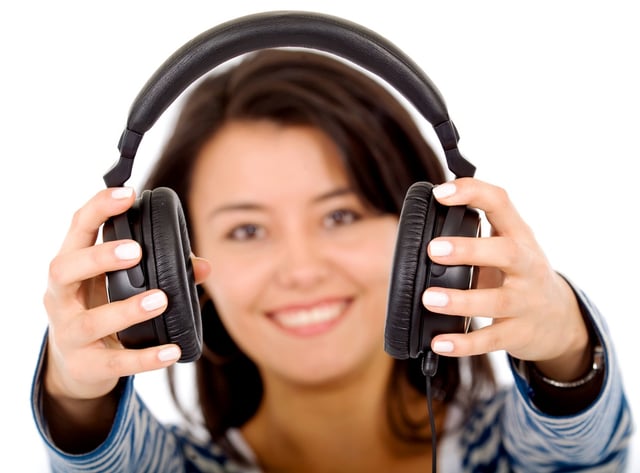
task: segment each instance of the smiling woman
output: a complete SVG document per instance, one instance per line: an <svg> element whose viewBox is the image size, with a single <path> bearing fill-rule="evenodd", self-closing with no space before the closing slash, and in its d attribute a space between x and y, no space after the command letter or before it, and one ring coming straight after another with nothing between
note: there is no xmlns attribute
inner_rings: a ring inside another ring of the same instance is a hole
<svg viewBox="0 0 640 473"><path fill-rule="evenodd" d="M45 326L49 326L34 383L36 426L22 418L5 429L9 446L23 428L45 439L43 451L55 471L104 471L128 457L117 452L135 450L140 469L194 462L204 472L216 461L229 471L312 470L324 459L354 471L393 463L395 469L428 471L431 450L424 381L419 364L386 357L381 347L387 289L375 291L389 272L393 249L389 228L395 226L406 187L415 180L446 181L435 154L401 112L375 116L358 113L360 104L335 100L335 93L309 87L348 117L368 121L344 127L355 132L345 137L342 127L319 126L312 116L288 117L218 115L239 96L230 84L222 94L213 77L179 103L182 112L169 140L142 187L169 185L177 190L187 215L194 252L207 260L194 259L204 326L203 358L174 375L174 389L189 393L197 424L166 430L160 424L176 417L164 384L165 370L146 371L171 365L180 352L173 344L141 350L124 350L113 335L128 324L161 314L168 302L161 290L109 305L104 297L47 300L48 320L33 324L33 317L10 317L11 323L25 323L19 333L33 333L28 356L20 357L13 379L31 374ZM497 316L494 327L517 335L510 346L494 332L476 330L463 338L438 336L435 347L444 347L435 381L439 472L471 470L486 439L508 454L492 454L487 462L515 461L526 471L558 470L556 461L570 459L586 472L607 457L616 465L624 456L631 422L625 402L637 403L637 379L627 376L626 394L619 375L632 345L620 322L633 312L631 279L618 278L620 261L632 267L638 254L627 232L616 233L614 242L584 222L624 221L634 185L629 171L609 180L601 157L616 156L622 170L631 153L614 136L633 136L638 76L626 59L637 32L615 1L604 10L580 3L525 9L511 5L430 5L428 20L409 14L394 26L387 7L364 10L326 1L317 6L383 28L408 46L445 88L472 159L492 182L506 182L509 194L480 180L458 180L441 204L466 203L488 210L496 235L480 247L461 240L435 240L429 251L444 264L461 258L510 272L512 286L479 288L473 300L448 291L428 290L424 299L432 312ZM35 235L47 227L47 237L11 267L30 269L25 281L45 272L65 233L63 250L53 261L48 296L101 281L105 272L130 266L140 253L139 245L88 241L69 247L71 239L98 230L103 220L130 207L136 193L126 189L98 192L76 214L82 218L67 228L79 195L93 194L105 165L87 158L113 146L113 129L134 88L173 46L218 18L248 11L247 6L219 5L207 12L154 6L154 22L133 3L126 18L112 19L131 33L123 44L84 10L83 22L39 24L40 18L52 18L44 4L33 20L46 37L30 57L42 57L32 75L39 78L48 58L58 58L70 73L46 77L48 86L28 87L30 103L40 103L39 118L49 124L36 141L11 125L28 122L23 101L10 115L6 156L23 156L13 142L30 143L29 152L44 157L64 151L66 165L96 180L65 177L60 160L42 159L42 173L58 178L42 184ZM594 381L600 398L576 414L556 416L538 405L524 376L566 387L575 380L538 361L564 355L589 365L591 353L605 371L578 370L578 385ZM558 305L529 305L533 301L564 301L572 315L574 301L584 319L554 317L564 328L534 317ZM40 299L31 292L10 294L17 301L7 314L45 314ZM517 275L548 274L549 264L576 278L572 287L553 277L547 289ZM367 110L390 107L383 93L354 78ZM78 395L88 410L85 418L103 421L60 432L60 425L73 425ZM558 351L580 343L584 327L591 337L585 360ZM537 434L550 426L576 433L559 445ZM93 52L80 69L73 45L81 35ZM483 354L494 349L511 363L494 372ZM281 104L292 90L288 85L271 92L261 71L258 83ZM512 207L514 202L548 253L544 256ZM385 140L387 128L396 121L408 136ZM540 264L516 269L500 256ZM373 163L370 150L384 143L383 160ZM583 286L601 308L606 320L576 286ZM267 55L246 58L246 66L269 62ZM242 76L240 61L220 77ZM29 225L24 202L15 220ZM194 441L194 433L203 431L214 443ZM68 123L74 123L74 150L68 144ZM6 248L24 248L24 232ZM81 326L105 335L100 339L79 330ZM498 374L506 384L492 387L491 376ZM490 412L512 421L498 426ZM13 360L26 343L3 357ZM474 336L491 336L492 348ZM479 300L486 289L499 297ZM226 136L232 148L216 148ZM132 42L139 53L128 63ZM11 203L23 190L15 191L4 200ZM606 260L604 273L592 261ZM143 154L136 169L147 171ZM311 109L332 110L321 101ZM39 457L19 458L23 466ZM288 56L272 58L280 67ZM527 439L513 435L526 428ZM105 417L93 416L91 404ZM17 457L6 451L1 461ZM621 443L594 441L606 437Z"/></svg>
<svg viewBox="0 0 640 473"><path fill-rule="evenodd" d="M189 94L171 136L144 185L145 189L172 188L182 204L195 258L191 261L200 296L204 351L195 364L199 416L208 437L200 442L191 430L160 428L158 420L137 396L132 375L171 366L181 355L174 343L135 349L122 347L115 334L129 326L159 316L172 303L156 288L107 305L101 274L134 266L142 252L119 251L131 241L94 242L101 222L130 208L135 195L120 188L101 190L78 211L61 250L50 265L50 286L45 299L50 324L34 383L33 408L54 471L131 471L189 469L200 472L218 468L231 472L280 471L426 471L438 457L438 471L508 470L524 465L535 472L569 466L584 471L621 468L625 461L631 418L609 333L600 314L584 294L555 272L503 189L472 178L457 179L432 191L440 206L467 205L484 210L494 233L484 239L444 236L431 241L429 257L437 264L479 266L477 286L467 292L437 286L416 294L427 304L425 316L483 315L494 319L488 327L468 333L439 333L430 348L446 347L433 380L434 406L432 419L425 409L425 380L420 359L393 359L382 349L388 286L399 219L407 191L415 181L440 184L446 180L440 162L405 108L378 83L342 62L321 53L267 49L247 56L238 65L204 79ZM514 383L504 388L497 386L487 352L504 349L509 355ZM593 350L604 353L604 370L590 371ZM561 387L582 378L577 389Z"/></svg>

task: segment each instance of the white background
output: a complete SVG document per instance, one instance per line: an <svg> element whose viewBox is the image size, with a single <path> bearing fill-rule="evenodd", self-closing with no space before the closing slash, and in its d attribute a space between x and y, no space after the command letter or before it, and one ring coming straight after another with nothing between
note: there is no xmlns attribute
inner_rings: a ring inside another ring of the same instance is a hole
<svg viewBox="0 0 640 473"><path fill-rule="evenodd" d="M0 58L2 65L0 97L2 232L2 340L3 393L0 417L0 471L47 472L42 444L33 426L29 405L30 383L47 317L41 303L50 259L55 255L74 210L103 186L102 175L117 158L116 145L130 105L141 86L166 57L190 38L223 21L262 10L296 9L324 12L355 21L381 33L410 55L422 67L442 92L461 135L460 150L478 167L477 177L504 186L532 228L553 264L586 291L605 314L617 346L629 398L636 412L640 407L640 384L636 375L639 267L637 179L640 75L638 65L640 39L639 16L633 2L558 1L520 2L498 1L402 1L385 2L311 1L173 1L47 2L4 2L0 8ZM162 142L172 118L173 106L146 136L137 159L132 183L138 182ZM137 377L137 386L159 416L169 420L174 416L165 396L163 377L157 373ZM640 443L635 436L632 472L640 471Z"/></svg>

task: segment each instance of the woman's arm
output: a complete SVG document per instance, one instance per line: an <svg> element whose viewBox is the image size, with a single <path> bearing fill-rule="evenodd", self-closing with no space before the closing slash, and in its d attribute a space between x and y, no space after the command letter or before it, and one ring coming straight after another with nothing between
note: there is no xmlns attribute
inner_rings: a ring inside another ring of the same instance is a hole
<svg viewBox="0 0 640 473"><path fill-rule="evenodd" d="M564 415L547 412L539 407L535 398L541 394L536 392L521 371L517 360L510 357L510 363L515 379L514 387L506 400L503 420L505 436L504 444L515 466L523 471L559 471L562 467L583 468L578 471L609 471L622 472L627 459L629 442L633 431L633 420L625 394L621 376L613 345L605 322L598 310L581 291L575 289L576 296L603 350L602 377L597 376L572 392L576 404L583 406L580 410ZM553 391L547 391L544 402L553 405Z"/></svg>

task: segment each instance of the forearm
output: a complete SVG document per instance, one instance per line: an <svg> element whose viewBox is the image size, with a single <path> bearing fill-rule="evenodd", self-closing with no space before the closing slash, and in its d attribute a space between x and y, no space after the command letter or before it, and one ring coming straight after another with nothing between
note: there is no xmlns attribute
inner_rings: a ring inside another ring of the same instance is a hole
<svg viewBox="0 0 640 473"><path fill-rule="evenodd" d="M46 340L45 335L33 381L31 396L32 409L36 426L46 447L52 472L77 473L110 473L116 471L130 472L147 471L158 471L158 465L162 465L165 471L181 471L184 459L180 446L181 442L171 430L165 429L135 393L133 377L123 378L107 400L103 398L95 402L79 403L56 399L47 399L44 387L44 371Z"/></svg>
<svg viewBox="0 0 640 473"><path fill-rule="evenodd" d="M563 278L572 301L571 308L583 321L582 325L572 333L565 334L572 340L570 344L574 349L553 360L531 362L512 359L515 369L528 384L532 402L545 413L551 415L573 415L585 409L596 401L602 390L605 377L604 346L604 336L595 325L594 315L595 308Z"/></svg>
<svg viewBox="0 0 640 473"><path fill-rule="evenodd" d="M626 459L629 438L633 430L633 420L627 403L614 349L604 322L597 310L578 290L577 295L594 332L596 341L602 344L603 352L602 367L587 384L577 388L583 406L570 412L554 413L540 407L534 398L541 393L536 393L535 388L523 378L512 359L512 366L516 381L512 394L507 401L503 418L505 435L505 446L514 462L527 471L556 471L569 462L573 465L584 465L584 471L594 471L606 465L613 471L620 471ZM548 396L548 406L556 407L552 396Z"/></svg>
<svg viewBox="0 0 640 473"><path fill-rule="evenodd" d="M564 334L569 349L559 356L553 359L535 361L535 369L545 377L562 382L569 382L580 379L590 370L593 363L593 355L594 347L602 344L593 329L588 310L583 304L567 280L561 275L556 272L556 277L561 285L565 288L562 306L566 308L566 312L575 314L575 319L582 319L582 323L572 330L567 330Z"/></svg>
<svg viewBox="0 0 640 473"><path fill-rule="evenodd" d="M80 454L90 452L105 441L113 425L121 392L120 384L109 395L96 399L81 400L56 397L50 395L43 388L42 397L42 411L51 439L60 450L73 454Z"/></svg>

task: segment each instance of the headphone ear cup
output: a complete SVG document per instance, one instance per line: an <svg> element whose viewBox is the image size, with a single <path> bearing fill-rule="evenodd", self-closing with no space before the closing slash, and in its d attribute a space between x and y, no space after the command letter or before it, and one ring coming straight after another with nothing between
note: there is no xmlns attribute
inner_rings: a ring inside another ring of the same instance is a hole
<svg viewBox="0 0 640 473"><path fill-rule="evenodd" d="M110 301L122 300L150 289L161 289L167 294L168 305L164 313L154 318L131 326L117 333L121 343L127 348L142 348L169 343L177 343L181 349L180 362L194 361L200 357L202 350L202 328L198 297L190 255L191 249L183 211L179 199L172 189L161 187L154 190L145 190L121 220L117 217L106 221L103 232L105 241L111 241L127 237L135 240L141 245L143 253L139 277L129 274L127 269L107 274L107 284Z"/></svg>
<svg viewBox="0 0 640 473"><path fill-rule="evenodd" d="M397 359L415 358L429 350L432 338L437 334L444 333L467 332L470 318L433 313L426 309L422 303L422 294L429 287L434 286L459 289L469 289L473 284L475 272L473 267L461 265L443 266L432 263L428 256L427 247L431 240L442 235L443 231L448 232L447 219L452 223L452 233L446 233L449 236L478 237L480 230L480 218L477 210L466 207L447 207L438 203L432 193L433 185L427 182L416 182L408 189L399 220L398 232L390 282L384 346L386 352Z"/></svg>
<svg viewBox="0 0 640 473"><path fill-rule="evenodd" d="M428 182L416 182L407 191L399 219L395 249L390 281L385 333L385 351L395 358L404 359L415 356L415 342L411 341L417 334L417 328L420 324L421 310L421 295L426 287L427 267L428 261L426 249L427 244L433 236L436 222L436 214L435 201L432 197L432 184Z"/></svg>
<svg viewBox="0 0 640 473"><path fill-rule="evenodd" d="M182 354L179 361L184 362L193 361L199 358L202 351L202 327L198 296L191 261L191 248L184 215L180 201L174 191L165 187L159 187L150 192L149 206L143 214L143 218L148 218L148 222L143 222L143 236L148 252L146 264L150 285L164 291L168 298L168 306L157 322L164 327L168 343L175 343L180 346Z"/></svg>

